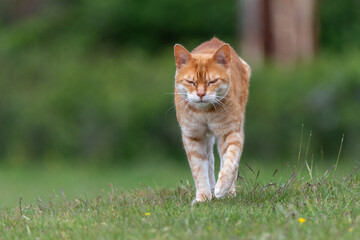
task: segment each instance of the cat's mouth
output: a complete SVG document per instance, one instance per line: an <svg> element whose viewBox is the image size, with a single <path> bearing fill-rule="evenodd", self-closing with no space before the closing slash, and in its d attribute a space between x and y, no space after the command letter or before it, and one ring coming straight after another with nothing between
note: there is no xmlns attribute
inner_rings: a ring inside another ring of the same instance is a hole
<svg viewBox="0 0 360 240"><path fill-rule="evenodd" d="M202 106L209 105L213 104L213 99L210 97L202 97L204 98L192 99L189 101L196 105Z"/></svg>
<svg viewBox="0 0 360 240"><path fill-rule="evenodd" d="M201 99L199 100L192 101L195 103L210 103L210 101L208 100Z"/></svg>

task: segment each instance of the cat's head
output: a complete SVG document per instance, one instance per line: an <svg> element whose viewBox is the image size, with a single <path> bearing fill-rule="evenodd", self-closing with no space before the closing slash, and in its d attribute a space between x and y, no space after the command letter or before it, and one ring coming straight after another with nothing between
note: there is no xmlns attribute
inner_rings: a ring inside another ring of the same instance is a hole
<svg viewBox="0 0 360 240"><path fill-rule="evenodd" d="M202 107L215 104L224 98L227 94L230 87L230 72L229 68L231 55L230 52L230 46L227 44L222 45L215 53L211 54L189 53L181 44L176 44L174 47L175 62L177 67L175 77L175 87L180 95L182 97L191 104L196 107Z"/></svg>

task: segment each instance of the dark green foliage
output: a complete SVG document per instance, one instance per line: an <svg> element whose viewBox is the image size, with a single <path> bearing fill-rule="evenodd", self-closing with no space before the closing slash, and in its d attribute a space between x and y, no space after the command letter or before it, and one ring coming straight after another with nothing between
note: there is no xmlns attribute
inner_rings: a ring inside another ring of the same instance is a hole
<svg viewBox="0 0 360 240"><path fill-rule="evenodd" d="M319 28L320 48L328 50L340 52L341 51L346 51L347 49L360 48L360 2L357 0L349 0L345 1L341 0L331 0L333 1L320 0L318 6Z"/></svg>
<svg viewBox="0 0 360 240"><path fill-rule="evenodd" d="M110 46L117 48L127 46L136 46L155 51L159 48L179 42L186 42L194 47L198 41L210 38L215 35L231 43L235 43L235 33L237 17L236 12L237 2L233 0L229 1L217 1L195 0L191 1L173 0L158 0L154 1L148 0L135 1L129 0L110 0L100 1L84 0L70 1L66 0L32 1L27 4L5 0L0 3L0 26L20 28L18 37L13 44L22 45L41 43L50 40L81 40L87 47ZM317 1L316 22L319 28L317 32L320 50L324 49L337 52L360 47L360 4L358 0L334 0L330 1L323 0Z"/></svg>
<svg viewBox="0 0 360 240"><path fill-rule="evenodd" d="M349 55L336 58L327 56L320 57L311 64L304 64L291 70L277 70L273 68L266 68L258 72L254 72L251 82L250 95L247 111L246 130L246 146L245 151L251 155L255 154L264 157L283 153L287 156L296 156L300 141L300 134L302 130L302 124L304 124L304 137L303 144L307 143L309 135L309 129L313 131L311 142L311 153L315 153L315 157L320 157L322 151L327 155L335 156L339 148L342 134L345 134L345 155L350 156L357 156L358 152L360 124L356 119L360 112L359 104L360 96L360 70L358 66L360 62L358 55Z"/></svg>
<svg viewBox="0 0 360 240"><path fill-rule="evenodd" d="M229 1L221 2L202 0L189 1L167 0L161 0L153 1L149 0L135 1L128 0L116 1L112 0L103 2L95 1L84 1L85 4L81 14L84 18L85 24L96 31L100 41L117 45L124 43L130 44L133 46L140 46L154 49L163 45L180 41L209 38L215 34L228 38L232 36L235 28L235 1Z"/></svg>
<svg viewBox="0 0 360 240"><path fill-rule="evenodd" d="M37 11L30 24L30 30L22 28L19 34L23 39L20 44L27 44L36 43L36 40L42 40L41 44L48 40L52 41L82 39L88 47L109 46L117 48L127 46L139 47L154 51L167 45L172 45L176 42L193 42L210 38L215 35L233 42L236 21L235 16L235 1L222 1L224 2L201 0L188 1L170 0L159 0L155 1L147 0L136 1L128 0L113 0L99 1L85 0L68 3L60 0L53 0L36 7ZM8 24L18 19L3 14L3 21ZM10 3L4 4L4 9L10 11L17 8Z"/></svg>
<svg viewBox="0 0 360 240"><path fill-rule="evenodd" d="M166 111L170 107L173 100L171 95L163 95L172 91L174 66L171 55L167 56L165 61L161 58L155 59L144 53L140 52L122 53L120 57L99 55L90 57L82 57L70 52L66 52L62 50L44 54L41 50L27 53L17 58L16 62L9 61L3 63L4 70L1 74L1 120L4 127L1 137L2 157L6 156L19 158L23 157L33 159L65 157L77 157L102 161L117 159L121 157L125 159L134 155L145 155L151 149L165 150L178 142L177 127L173 112L166 115ZM45 70L42 65L47 65Z"/></svg>

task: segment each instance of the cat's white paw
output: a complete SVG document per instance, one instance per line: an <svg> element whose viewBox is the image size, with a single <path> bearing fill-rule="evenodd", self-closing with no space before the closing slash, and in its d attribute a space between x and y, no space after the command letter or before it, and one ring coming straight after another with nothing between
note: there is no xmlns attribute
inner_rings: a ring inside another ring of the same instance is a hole
<svg viewBox="0 0 360 240"><path fill-rule="evenodd" d="M191 202L191 206L193 206L197 203L199 202L195 199L194 198Z"/></svg>
<svg viewBox="0 0 360 240"><path fill-rule="evenodd" d="M206 194L197 194L196 198L193 200L192 201L191 205L195 205L193 204L201 202L210 201L212 198L212 194L210 193Z"/></svg>
<svg viewBox="0 0 360 240"><path fill-rule="evenodd" d="M236 191L234 186L233 188L231 184L224 184L224 183L220 181L216 183L214 194L217 199L222 198L228 195L236 196Z"/></svg>
<svg viewBox="0 0 360 240"><path fill-rule="evenodd" d="M216 186L215 189L215 190L214 194L217 199L222 198L229 192L227 191L222 187L220 186Z"/></svg>
<svg viewBox="0 0 360 240"><path fill-rule="evenodd" d="M230 191L229 192L228 196L232 198L236 197L236 191L235 187L232 187Z"/></svg>

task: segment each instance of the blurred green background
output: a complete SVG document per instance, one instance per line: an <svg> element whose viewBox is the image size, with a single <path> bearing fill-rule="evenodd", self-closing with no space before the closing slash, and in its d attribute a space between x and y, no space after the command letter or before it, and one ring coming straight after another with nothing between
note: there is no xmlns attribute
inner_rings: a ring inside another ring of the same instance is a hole
<svg viewBox="0 0 360 240"><path fill-rule="evenodd" d="M173 0L142 1L120 0L92 1L88 0L31 0L25 1L1 0L0 6L0 162L4 165L15 167L37 164L54 165L68 164L80 166L94 165L127 167L137 163L186 162L174 109L172 96L175 67L173 56L173 45L178 42L190 49L215 36L233 45L241 55L236 30L239 19L236 11L237 1ZM316 159L333 161L337 155L342 135L345 134L342 159L359 160L360 145L360 4L357 0L320 0L316 15L318 27L318 46L315 58L311 61L303 61L289 68L277 67L269 61L263 67L253 68L250 93L246 119L244 159L256 159L262 161L297 159L303 123L304 140L308 138L310 129L312 133L309 153Z"/></svg>

